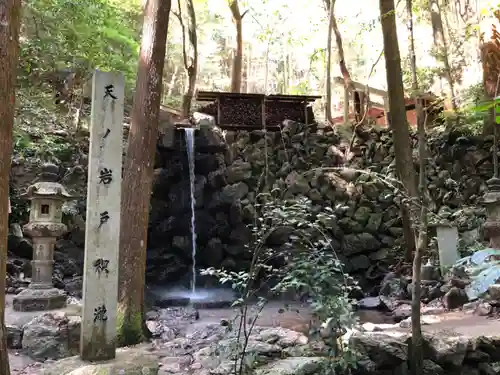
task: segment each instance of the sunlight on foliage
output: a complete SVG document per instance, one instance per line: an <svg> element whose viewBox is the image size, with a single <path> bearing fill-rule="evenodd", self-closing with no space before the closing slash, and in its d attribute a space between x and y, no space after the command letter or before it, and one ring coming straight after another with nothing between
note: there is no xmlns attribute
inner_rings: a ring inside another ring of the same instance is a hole
<svg viewBox="0 0 500 375"><path fill-rule="evenodd" d="M37 0L27 2L24 10L23 35L21 42L21 68L24 75L28 77L39 76L54 69L69 68L91 71L95 68L106 70L118 70L124 73L130 85L135 79L135 66L137 61L139 47L138 38L140 27L140 4L130 0L118 3L110 0Z"/></svg>
<svg viewBox="0 0 500 375"><path fill-rule="evenodd" d="M73 91L79 92L80 98L84 95L83 91L95 68L111 71L121 71L125 74L129 94L135 85L142 11L140 2L136 0L78 0L36 0L24 3L20 42L20 60L18 74L18 82L16 122L14 132L14 149L16 157L32 157L60 162L69 158L74 151L74 144L70 135L78 129L73 129L75 111L74 102L61 106L55 105L55 90L54 77L58 76L63 83L66 74L75 74ZM60 136L66 132L68 136ZM82 124L87 120L82 118Z"/></svg>

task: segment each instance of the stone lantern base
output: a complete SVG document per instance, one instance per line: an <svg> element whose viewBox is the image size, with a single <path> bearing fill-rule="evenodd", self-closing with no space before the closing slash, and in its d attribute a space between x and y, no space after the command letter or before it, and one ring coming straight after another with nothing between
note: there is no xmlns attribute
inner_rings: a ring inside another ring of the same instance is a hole
<svg viewBox="0 0 500 375"><path fill-rule="evenodd" d="M28 288L15 296L13 300L13 307L15 311L21 311L25 312L32 311L43 311L64 308L66 305L67 296L65 292L57 288L37 289Z"/></svg>

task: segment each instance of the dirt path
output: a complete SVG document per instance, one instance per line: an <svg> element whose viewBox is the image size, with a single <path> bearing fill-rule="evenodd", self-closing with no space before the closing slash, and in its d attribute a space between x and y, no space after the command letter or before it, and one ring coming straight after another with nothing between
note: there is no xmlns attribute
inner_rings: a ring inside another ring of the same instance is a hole
<svg viewBox="0 0 500 375"><path fill-rule="evenodd" d="M9 362L11 371L11 375L25 374L27 373L22 371L27 368L27 367L32 365L36 362L27 357L28 356L18 354L14 351L9 350Z"/></svg>
<svg viewBox="0 0 500 375"><path fill-rule="evenodd" d="M429 316L432 320L432 324L424 324L422 328L426 332L446 332L458 334L471 337L480 336L500 336L500 319L473 315L458 311ZM279 326L303 332L307 332L309 321L311 317L310 311L304 307L296 306L292 309L284 312L280 312L283 308L283 304L279 303L269 303L259 316L257 320L257 325L264 326ZM230 309L217 309L215 310L200 310L200 322L217 322L223 319L232 319L238 313ZM361 315L361 322L371 322L377 324L391 324L390 319L375 311L370 311ZM401 327L400 330L407 330Z"/></svg>
<svg viewBox="0 0 500 375"><path fill-rule="evenodd" d="M275 327L280 326L305 333L311 317L310 311L307 307L303 307L299 305L293 305L290 309L285 309L283 303L275 302L267 304L258 316L256 325L268 327ZM232 320L239 316L239 311L234 309L204 309L199 311L201 323L210 322L219 322L222 320ZM256 316L257 311L249 309L247 314L248 318L252 318Z"/></svg>
<svg viewBox="0 0 500 375"><path fill-rule="evenodd" d="M467 314L460 312L451 312L436 316L440 321L436 323L422 326L424 331L436 333L437 332L451 332L468 337L489 336L500 336L500 320L497 318L493 318Z"/></svg>
<svg viewBox="0 0 500 375"><path fill-rule="evenodd" d="M500 336L500 320L465 314L461 312L451 312L433 316L433 324L423 325L423 330L429 332L446 332L458 334L465 336ZM311 316L309 308L296 305L287 310L283 309L284 304L280 302L273 302L268 304L260 314L257 320L257 325L271 327L279 326L307 333ZM218 323L222 320L232 320L238 316L238 311L234 309L200 309L199 313L200 319L193 324L202 326L207 323ZM24 355L11 351L9 356L11 367L12 375L20 374L25 367L31 365L35 362ZM8 306L6 310L6 319L9 324L18 324L29 320L40 313L16 313ZM377 324L390 322L385 319L382 314L376 312L372 314L364 314L361 318L365 321L370 321ZM36 366L29 371L23 372L23 374L36 374ZM395 326L392 330L402 331L409 330ZM250 311L247 317L253 317L255 313Z"/></svg>

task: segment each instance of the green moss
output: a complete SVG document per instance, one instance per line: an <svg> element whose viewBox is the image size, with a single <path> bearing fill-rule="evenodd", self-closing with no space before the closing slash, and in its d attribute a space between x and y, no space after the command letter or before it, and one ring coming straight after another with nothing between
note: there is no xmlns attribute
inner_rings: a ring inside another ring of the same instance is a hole
<svg viewBox="0 0 500 375"><path fill-rule="evenodd" d="M140 313L128 314L125 308L119 308L117 315L117 346L120 347L126 346L135 345L141 342L145 339L142 328L142 314Z"/></svg>
<svg viewBox="0 0 500 375"><path fill-rule="evenodd" d="M81 357L85 360L95 361L104 360L115 358L115 344L113 340L107 339L106 334L105 323L98 327L94 326L92 331L92 335L91 339L87 342L82 342Z"/></svg>

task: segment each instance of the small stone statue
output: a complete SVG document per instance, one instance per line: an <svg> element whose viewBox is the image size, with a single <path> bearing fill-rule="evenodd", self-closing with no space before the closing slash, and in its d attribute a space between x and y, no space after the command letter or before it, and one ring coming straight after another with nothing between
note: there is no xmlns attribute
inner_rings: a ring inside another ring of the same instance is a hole
<svg viewBox="0 0 500 375"><path fill-rule="evenodd" d="M432 262L430 258L428 258L426 263L422 265L421 270L421 280L424 281L439 281L440 277L440 275L439 268L435 266Z"/></svg>

